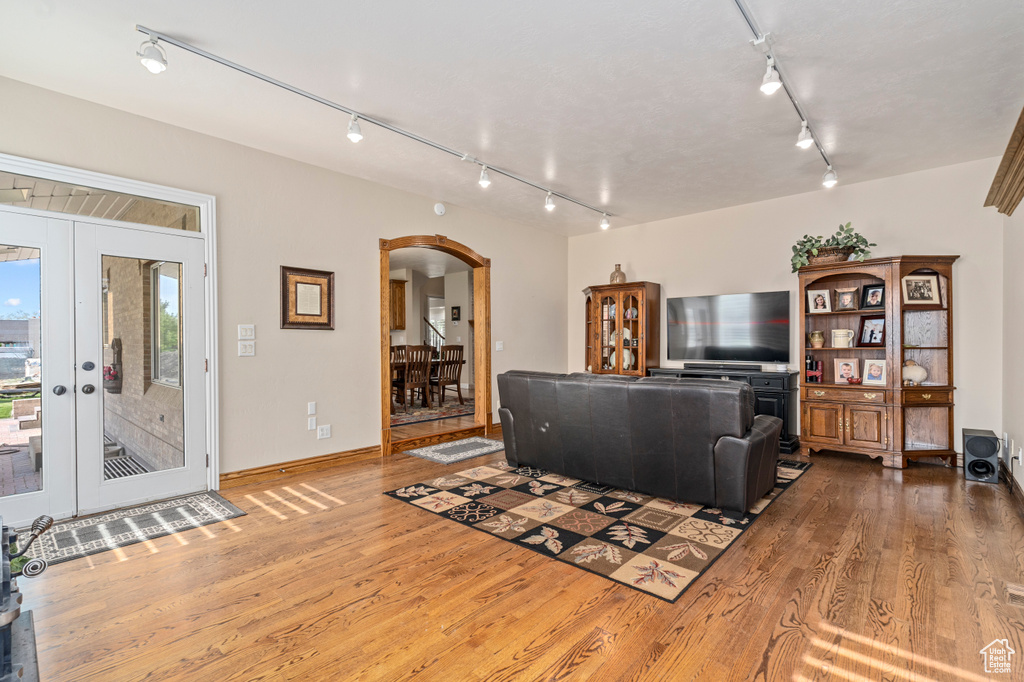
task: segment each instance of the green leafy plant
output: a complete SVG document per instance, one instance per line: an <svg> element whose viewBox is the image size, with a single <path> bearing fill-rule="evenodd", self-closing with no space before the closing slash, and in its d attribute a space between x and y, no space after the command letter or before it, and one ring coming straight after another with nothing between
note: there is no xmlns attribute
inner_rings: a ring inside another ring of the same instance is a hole
<svg viewBox="0 0 1024 682"><path fill-rule="evenodd" d="M821 236L815 236L805 235L792 246L793 255L791 259L792 272L796 273L801 267L808 265L810 256L817 256L820 249L829 248L849 249L855 260L864 261L870 254L870 248L878 245L868 242L866 238L853 230L850 221L844 225L840 225L836 233L825 239Z"/></svg>

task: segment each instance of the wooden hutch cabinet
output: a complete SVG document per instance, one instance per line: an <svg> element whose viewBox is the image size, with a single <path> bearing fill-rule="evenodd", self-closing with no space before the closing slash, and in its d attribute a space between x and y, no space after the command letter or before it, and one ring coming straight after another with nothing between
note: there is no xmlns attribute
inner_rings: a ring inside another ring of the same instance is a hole
<svg viewBox="0 0 1024 682"><path fill-rule="evenodd" d="M658 367L660 363L660 284L648 282L635 282L622 284L591 286L584 290L586 298L586 367L594 373L646 376L648 369Z"/></svg>
<svg viewBox="0 0 1024 682"><path fill-rule="evenodd" d="M803 267L799 270L800 318L805 360L823 364L821 377L810 375L806 362L801 381L801 442L811 451L829 450L859 453L881 458L886 466L904 468L909 460L919 457L943 457L955 465L953 422L953 307L952 264L959 256L901 256ZM911 359L927 371L927 378L919 385L903 385L903 364ZM864 383L851 385L840 376L853 365ZM851 347L835 347L836 336L846 336L852 330ZM854 293L853 309L840 306L840 295ZM813 348L811 332L822 332L824 347ZM880 301L872 305L867 295L880 287L884 290ZM884 380L868 376L869 369L876 374L884 368ZM904 278L908 277L910 300L904 294Z"/></svg>

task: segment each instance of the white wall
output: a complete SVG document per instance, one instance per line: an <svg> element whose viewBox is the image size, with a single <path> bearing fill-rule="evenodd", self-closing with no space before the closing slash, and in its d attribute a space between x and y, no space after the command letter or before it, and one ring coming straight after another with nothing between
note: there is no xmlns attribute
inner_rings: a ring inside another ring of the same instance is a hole
<svg viewBox="0 0 1024 682"><path fill-rule="evenodd" d="M452 205L443 218L433 214L435 199L410 194L0 77L0 152L216 195L218 204L220 314L221 470L227 472L379 444L380 334L366 321L379 320L379 238L441 233L492 259L492 336L505 343L505 351L492 354L493 375L516 367L564 372L564 356L550 349L565 347L567 239ZM337 302L335 331L279 330L280 264L334 271ZM235 328L240 322L256 324L257 356L237 358ZM333 438L319 441L306 429L305 402L317 400L319 424L332 424ZM523 301L530 301L531 326L522 326ZM325 131L325 144L340 144L335 131Z"/></svg>
<svg viewBox="0 0 1024 682"><path fill-rule="evenodd" d="M444 278L445 305L447 322L446 343L454 345L463 345L466 364L463 369L460 383L466 386L473 386L473 349L472 330L468 321L472 319L473 275L471 271L463 271L446 274ZM450 319L452 306L459 306L461 320L457 322Z"/></svg>
<svg viewBox="0 0 1024 682"><path fill-rule="evenodd" d="M1018 206L1014 216L1003 218L1004 239L1003 250L1003 286L1004 290L1003 311L1004 322L1003 333L1003 365L1002 369L1003 389L1002 432L996 431L1001 436L1005 433L1014 441L1012 454L1016 454L1019 448L1024 447L1024 351L1024 270L1024 207ZM1012 462L1012 469L1016 480L1024 487L1024 466L1019 462ZM1010 452L1004 449L1003 456L1008 465Z"/></svg>
<svg viewBox="0 0 1024 682"><path fill-rule="evenodd" d="M668 297L778 290L791 290L793 305L791 367L801 369L796 314L797 276L790 272L791 245L805 233L827 235L847 221L877 245L873 257L906 254L957 254L962 257L954 264L955 328L953 333L956 395L956 441L962 427L1000 429L1002 409L1003 301L1002 216L982 206L999 159L989 159L787 197L571 238L569 244L567 361L570 371L583 370L583 287L607 282L615 263L621 263L630 281L645 280L661 283L663 300ZM662 325L662 366L678 364L666 362L665 325Z"/></svg>

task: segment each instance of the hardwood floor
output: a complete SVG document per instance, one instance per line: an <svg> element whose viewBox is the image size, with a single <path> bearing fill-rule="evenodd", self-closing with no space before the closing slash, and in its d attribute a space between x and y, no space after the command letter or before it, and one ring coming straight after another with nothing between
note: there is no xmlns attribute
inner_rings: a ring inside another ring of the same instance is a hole
<svg viewBox="0 0 1024 682"><path fill-rule="evenodd" d="M979 650L996 638L1007 638L1014 651L1012 679L1024 679L1024 610L1004 602L1004 583L1024 580L1024 522L1005 486L966 483L958 471L924 464L897 471L853 455L825 454L673 605L380 495L383 491L462 469L399 454L384 462L357 463L224 491L249 516L52 567L38 580L21 579L26 608L34 609L42 678L48 680L692 680L987 680ZM502 459L500 454L472 460L474 464Z"/></svg>
<svg viewBox="0 0 1024 682"><path fill-rule="evenodd" d="M392 442L449 432L475 426L474 415L466 415L433 421L410 424L392 428Z"/></svg>

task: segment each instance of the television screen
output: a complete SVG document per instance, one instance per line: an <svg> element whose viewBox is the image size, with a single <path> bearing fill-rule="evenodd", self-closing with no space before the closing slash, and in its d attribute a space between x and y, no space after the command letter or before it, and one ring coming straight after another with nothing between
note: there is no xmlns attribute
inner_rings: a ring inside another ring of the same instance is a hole
<svg viewBox="0 0 1024 682"><path fill-rule="evenodd" d="M742 361L766 363L788 363L790 359L790 291L676 298L667 299L668 336L668 360Z"/></svg>

